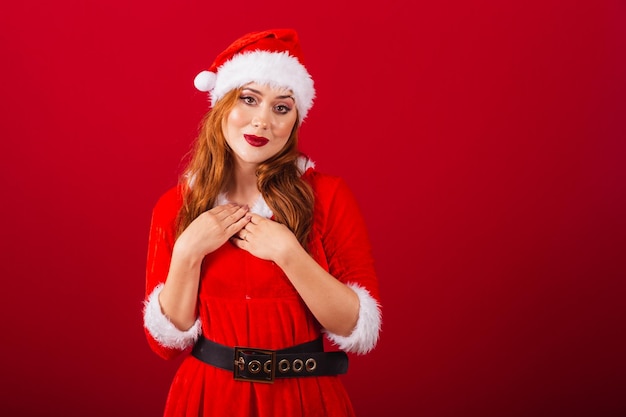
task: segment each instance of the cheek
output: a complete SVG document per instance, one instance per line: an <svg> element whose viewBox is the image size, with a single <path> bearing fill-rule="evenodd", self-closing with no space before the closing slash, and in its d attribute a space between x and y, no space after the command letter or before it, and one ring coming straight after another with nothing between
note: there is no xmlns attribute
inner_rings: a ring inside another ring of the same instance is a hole
<svg viewBox="0 0 626 417"><path fill-rule="evenodd" d="M228 125L236 126L240 126L244 124L245 124L248 119L248 117L245 111L243 111L237 107L235 107L230 113L228 116L227 121Z"/></svg>
<svg viewBox="0 0 626 417"><path fill-rule="evenodd" d="M227 144L232 148L236 145L237 138L239 137L244 118L241 112L236 110L232 110L228 115L222 122L222 130L224 134L225 138Z"/></svg>
<svg viewBox="0 0 626 417"><path fill-rule="evenodd" d="M285 140L288 139L293 129L295 122L295 118L294 121L290 122L279 123L277 127L276 132L277 136L279 136L285 139Z"/></svg>

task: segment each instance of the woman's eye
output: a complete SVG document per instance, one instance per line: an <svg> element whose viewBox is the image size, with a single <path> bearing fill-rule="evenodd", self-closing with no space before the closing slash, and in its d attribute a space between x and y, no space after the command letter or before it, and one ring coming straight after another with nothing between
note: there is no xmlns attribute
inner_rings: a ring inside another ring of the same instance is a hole
<svg viewBox="0 0 626 417"><path fill-rule="evenodd" d="M288 113L291 109L289 106L280 104L282 105L275 106L278 113L284 114Z"/></svg>
<svg viewBox="0 0 626 417"><path fill-rule="evenodd" d="M249 104L254 104L255 102L255 101L254 97L248 96L241 96L240 98L244 103Z"/></svg>

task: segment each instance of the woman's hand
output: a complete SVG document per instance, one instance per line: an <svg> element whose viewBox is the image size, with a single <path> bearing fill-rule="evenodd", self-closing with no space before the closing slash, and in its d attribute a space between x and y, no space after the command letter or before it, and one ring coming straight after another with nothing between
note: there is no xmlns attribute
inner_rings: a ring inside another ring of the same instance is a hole
<svg viewBox="0 0 626 417"><path fill-rule="evenodd" d="M266 260L273 261L278 264L287 257L289 253L295 249L302 249L295 235L284 225L274 221L255 214L249 214L250 221L234 236L232 240L235 245L242 249L246 250L256 257Z"/></svg>
<svg viewBox="0 0 626 417"><path fill-rule="evenodd" d="M247 206L239 206L234 203L216 207L201 214L186 228L176 241L174 246L167 279L159 297L159 301L162 311L177 328L183 330L189 329L197 319L197 302L201 264L205 256L222 246L225 242L244 227L250 220Z"/></svg>
<svg viewBox="0 0 626 417"><path fill-rule="evenodd" d="M180 255L185 256L189 259L200 261L209 253L213 252L220 247L229 239L241 230L251 220L248 214L249 208L246 206L241 206L234 204L229 204L218 206L199 215L183 232L176 241L174 248L174 252Z"/></svg>
<svg viewBox="0 0 626 417"><path fill-rule="evenodd" d="M250 220L231 240L236 246L249 252L256 257L273 262L281 268L312 313L324 328L334 334L345 336L350 335L357 323L359 315L360 302L356 293L325 270L304 250L293 233L284 225L254 214L249 214Z"/></svg>

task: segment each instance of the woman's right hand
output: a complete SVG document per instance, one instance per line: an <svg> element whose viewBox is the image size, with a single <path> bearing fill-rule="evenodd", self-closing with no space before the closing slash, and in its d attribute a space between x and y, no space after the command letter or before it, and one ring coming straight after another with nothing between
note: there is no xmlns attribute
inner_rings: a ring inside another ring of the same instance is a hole
<svg viewBox="0 0 626 417"><path fill-rule="evenodd" d="M185 257L191 261L200 262L208 254L214 251L220 247L234 235L240 231L250 220L248 213L249 209L247 206L240 206L233 203L215 207L201 214L194 220L189 225L178 238L174 246L174 251L177 255Z"/></svg>
<svg viewBox="0 0 626 417"><path fill-rule="evenodd" d="M163 313L175 327L181 330L189 329L197 319L197 303L200 271L202 262L205 256L220 247L235 234L239 232L250 220L249 209L235 204L229 204L216 207L201 214L185 229L175 242L167 278L159 297L159 303Z"/></svg>

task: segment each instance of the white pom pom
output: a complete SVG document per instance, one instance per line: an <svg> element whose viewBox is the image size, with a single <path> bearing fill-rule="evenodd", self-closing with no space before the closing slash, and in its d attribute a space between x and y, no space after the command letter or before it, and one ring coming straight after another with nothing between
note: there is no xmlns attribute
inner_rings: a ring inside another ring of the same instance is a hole
<svg viewBox="0 0 626 417"><path fill-rule="evenodd" d="M194 81L194 85L199 91L208 92L212 90L215 86L216 78L216 74L212 72L206 71L202 71L195 77Z"/></svg>

